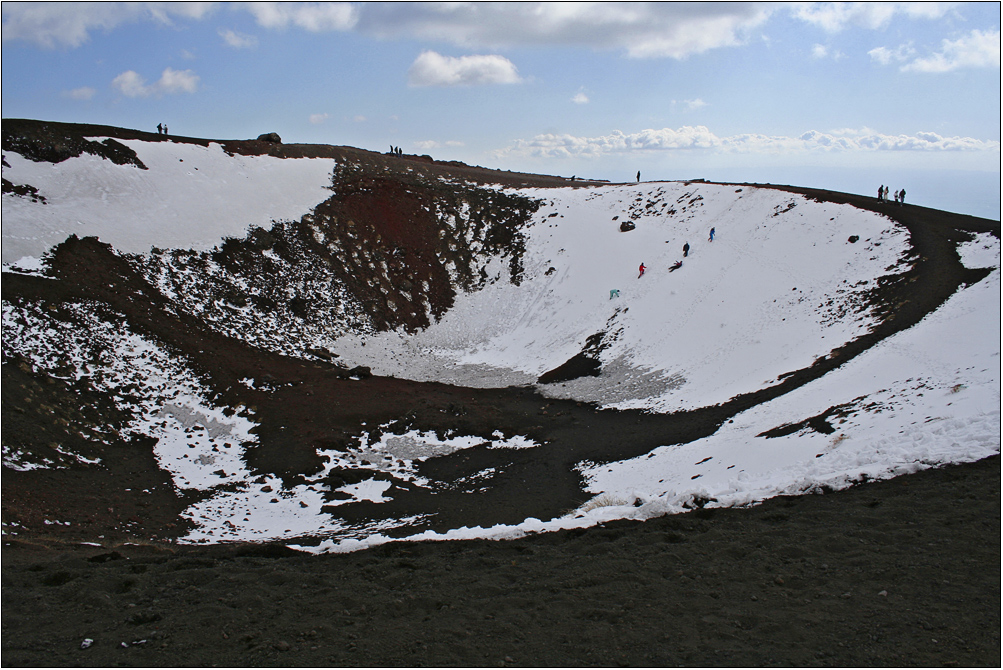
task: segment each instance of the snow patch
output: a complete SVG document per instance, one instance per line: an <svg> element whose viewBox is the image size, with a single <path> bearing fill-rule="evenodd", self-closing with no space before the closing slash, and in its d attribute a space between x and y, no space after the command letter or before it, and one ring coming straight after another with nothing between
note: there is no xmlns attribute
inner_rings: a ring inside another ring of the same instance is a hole
<svg viewBox="0 0 1003 670"><path fill-rule="evenodd" d="M46 204L4 195L3 202L2 259L5 264L27 256L39 256L71 235L96 236L123 252L146 253L153 247L209 250L227 236L241 237L253 226L270 227L273 220L297 220L331 195L330 186L335 160L311 158L284 159L267 156L228 155L217 142L205 146L183 143L122 140L149 169L141 170L132 165L117 165L101 157L86 153L55 164L31 161L12 151L5 151L5 177L17 183L29 183L46 193Z"/></svg>

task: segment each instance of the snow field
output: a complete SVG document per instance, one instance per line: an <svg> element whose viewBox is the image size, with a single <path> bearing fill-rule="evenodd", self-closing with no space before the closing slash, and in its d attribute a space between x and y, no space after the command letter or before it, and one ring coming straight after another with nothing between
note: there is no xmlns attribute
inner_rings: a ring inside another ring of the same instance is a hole
<svg viewBox="0 0 1003 670"><path fill-rule="evenodd" d="M4 177L14 183L35 186L46 199L45 204L10 194L3 194L2 262L10 264L26 256L38 258L71 235L94 236L126 253L147 253L152 247L209 250L227 236L242 237L251 226L270 228L273 220L298 219L330 196L331 174L336 162L330 159L283 159L266 156L227 155L219 144L210 143L208 147L184 143L122 140L149 169L143 170L131 164L117 165L101 157L85 153L57 164L30 161L16 153L5 150ZM97 142L106 138L86 138Z"/></svg>
<svg viewBox="0 0 1003 670"><path fill-rule="evenodd" d="M804 367L867 330L872 322L865 313L854 314L855 293L873 286L873 278L889 273L907 248L905 234L883 217L846 206L818 203L777 191L706 184L669 183L578 189L523 191L527 196L546 200L527 232L526 279L517 287L499 280L479 291L458 296L455 307L430 328L409 338L399 333L341 337L332 345L348 362L370 366L375 373L426 381L436 380L472 386L487 385L482 374L489 370L492 384L526 384L580 352L588 337L603 331L603 375L540 388L547 395L599 402L610 407L674 411L724 402L735 395L771 385L779 375ZM629 217L637 199L680 207L693 202L686 211L641 215L633 232L619 232L619 222ZM684 267L670 274L669 265L684 259ZM714 243L706 241L711 226L718 232ZM682 244L689 241L690 257L682 258ZM638 279L640 261L649 269ZM861 237L855 245L846 240L851 234ZM610 289L620 289L619 298L610 298Z"/></svg>
<svg viewBox="0 0 1003 670"><path fill-rule="evenodd" d="M884 341L833 372L797 390L738 415L714 435L685 445L665 446L644 457L620 463L582 468L592 491L652 500L652 508L679 512L681 502L695 495L715 499L722 505L751 502L782 493L798 493L823 485L838 489L865 478L884 478L939 464L977 460L1000 452L1000 286L998 268L989 278L956 294L941 308L914 327ZM830 417L835 433L825 435L806 429L780 438L755 437L772 428L800 422L843 403L850 407L849 417Z"/></svg>
<svg viewBox="0 0 1003 670"><path fill-rule="evenodd" d="M528 519L520 524L455 529L446 533L422 532L404 540L441 540L474 538L511 539L535 533L589 525L616 518L642 519L686 511L697 505L724 506L752 504L773 496L843 488L867 479L882 479L944 464L976 460L999 453L1001 440L1000 389L1000 242L986 233L958 248L966 267L996 267L986 279L959 292L938 310L912 328L886 340L818 380L736 416L713 435L689 444L663 446L639 458L604 464L580 463L590 491L607 504L587 505L564 517L550 520ZM849 284L870 280L895 261L904 241L879 221L853 221L863 243L872 234L870 247L857 246L869 254L864 264L843 260L852 271L841 278L833 258L829 270ZM717 301L702 301L705 323L734 318L732 308L752 301L761 276L770 277L771 267L759 273L750 265L748 287L736 282ZM781 234L789 276L816 293L809 298L791 298L785 303L786 313L810 323L812 312L798 306L816 304L825 287L805 282L813 276L788 261L796 251ZM828 418L835 432L825 435L806 428L781 437L757 437L768 430L802 422L841 404L845 410ZM394 541L381 533L362 539L328 540L315 547L296 547L312 552L345 552ZM434 352L441 357L451 354L474 369L487 346L474 344L459 356L457 347L440 347ZM734 337L747 356L755 358L757 343L747 328ZM848 229L827 231L832 244L839 243ZM719 225L714 246L725 241L729 229ZM512 303L495 298L490 309L500 309ZM643 401L621 405L659 407L657 396L651 405ZM863 271L869 267L882 270L869 279ZM690 289L706 279L705 274L687 283ZM458 319L449 335L455 338L463 319ZM627 295L621 288L621 297L644 296L643 289ZM596 396L602 393L603 381L596 381ZM820 205L823 216L836 207ZM696 335L686 342L692 347L700 342ZM766 236L760 247L776 241ZM844 341L835 337L831 347Z"/></svg>

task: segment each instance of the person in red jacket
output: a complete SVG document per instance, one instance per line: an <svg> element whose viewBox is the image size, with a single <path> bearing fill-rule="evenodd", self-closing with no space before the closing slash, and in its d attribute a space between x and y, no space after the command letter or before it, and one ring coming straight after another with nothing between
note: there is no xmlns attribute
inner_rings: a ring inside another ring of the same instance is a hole
<svg viewBox="0 0 1003 670"><path fill-rule="evenodd" d="M645 265L642 262L639 267L639 278L643 275L646 269Z"/></svg>

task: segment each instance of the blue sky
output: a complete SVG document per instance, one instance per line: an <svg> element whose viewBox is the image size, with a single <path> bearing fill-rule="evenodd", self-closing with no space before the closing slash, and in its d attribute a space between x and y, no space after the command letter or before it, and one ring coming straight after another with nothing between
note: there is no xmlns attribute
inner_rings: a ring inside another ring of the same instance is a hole
<svg viewBox="0 0 1003 670"><path fill-rule="evenodd" d="M164 121L174 134L214 138L249 138L275 130L285 141L326 143L386 151L392 143L409 152L505 169L628 181L640 169L645 180L698 178L788 183L870 193L881 183L907 188L911 202L999 219L1000 203L1000 3L30 3L3 2L2 116L105 124L152 130Z"/></svg>

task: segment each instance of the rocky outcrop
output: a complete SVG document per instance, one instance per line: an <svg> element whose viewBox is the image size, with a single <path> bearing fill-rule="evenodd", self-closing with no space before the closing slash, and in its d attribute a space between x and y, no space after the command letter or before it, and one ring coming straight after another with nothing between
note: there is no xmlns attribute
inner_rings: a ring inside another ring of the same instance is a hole
<svg viewBox="0 0 1003 670"><path fill-rule="evenodd" d="M87 139L64 124L50 124L38 121L11 119L5 119L3 124L2 141L3 150L15 152L32 161L58 163L85 153L99 156L119 165L131 164L141 169L147 169L132 149L110 137L100 142Z"/></svg>

